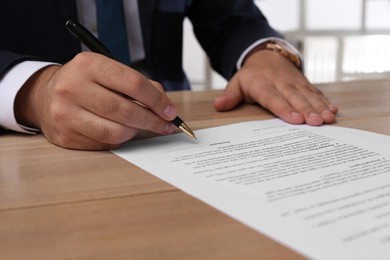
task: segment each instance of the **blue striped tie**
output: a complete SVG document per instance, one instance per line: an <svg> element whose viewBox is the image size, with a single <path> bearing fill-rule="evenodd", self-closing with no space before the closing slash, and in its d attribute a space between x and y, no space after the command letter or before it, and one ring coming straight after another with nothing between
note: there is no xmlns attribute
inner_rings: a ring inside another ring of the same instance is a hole
<svg viewBox="0 0 390 260"><path fill-rule="evenodd" d="M123 8L123 4L122 0L96 0L97 13L98 35L99 38L106 46L112 53L115 59L129 66L130 66L130 56L127 43L127 37L125 20Z"/></svg>

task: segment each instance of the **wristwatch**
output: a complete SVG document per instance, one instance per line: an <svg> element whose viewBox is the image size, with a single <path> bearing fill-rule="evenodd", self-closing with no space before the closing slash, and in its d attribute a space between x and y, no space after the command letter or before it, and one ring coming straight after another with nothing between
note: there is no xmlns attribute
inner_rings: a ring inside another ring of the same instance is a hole
<svg viewBox="0 0 390 260"><path fill-rule="evenodd" d="M293 53L295 52L287 45L283 44L282 44L272 40L261 43L247 54L248 58L253 52L261 50L271 50L278 53L286 58L292 62L297 68L301 70L302 68L302 64L300 59L298 55Z"/></svg>

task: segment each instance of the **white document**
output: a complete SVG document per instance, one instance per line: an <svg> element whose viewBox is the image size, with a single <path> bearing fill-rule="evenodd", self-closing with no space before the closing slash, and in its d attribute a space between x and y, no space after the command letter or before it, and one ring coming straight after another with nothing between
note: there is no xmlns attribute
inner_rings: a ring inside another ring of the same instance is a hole
<svg viewBox="0 0 390 260"><path fill-rule="evenodd" d="M305 125L289 125L276 118L272 120L247 122L196 131L197 140L192 140L183 134L178 134L145 140L129 142L119 149L113 152L134 164L243 223L285 245L309 258L320 259L390 259L390 137L358 130L331 126L312 127Z"/></svg>

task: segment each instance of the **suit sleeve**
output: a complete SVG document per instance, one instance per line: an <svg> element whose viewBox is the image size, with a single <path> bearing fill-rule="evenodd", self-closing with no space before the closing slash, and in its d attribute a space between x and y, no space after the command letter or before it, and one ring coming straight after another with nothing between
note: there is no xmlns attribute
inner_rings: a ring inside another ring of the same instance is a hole
<svg viewBox="0 0 390 260"><path fill-rule="evenodd" d="M23 85L33 73L46 66L52 65L52 63L37 61L33 61L35 58L28 56L20 55L5 51L0 51L0 124L0 128L3 128L25 133L34 133L38 130L19 125L14 115L14 102L17 94Z"/></svg>
<svg viewBox="0 0 390 260"><path fill-rule="evenodd" d="M213 1L205 0L194 0L188 11L188 15L193 25L195 35L208 56L212 66L215 70L227 79L230 79L236 71L236 64L242 53L253 43L260 39L270 37L283 37L278 32L271 27L265 17L257 7L252 0L217 0Z"/></svg>
<svg viewBox="0 0 390 260"><path fill-rule="evenodd" d="M0 80L8 70L17 64L27 60L40 60L35 57L18 54L3 50L0 50Z"/></svg>

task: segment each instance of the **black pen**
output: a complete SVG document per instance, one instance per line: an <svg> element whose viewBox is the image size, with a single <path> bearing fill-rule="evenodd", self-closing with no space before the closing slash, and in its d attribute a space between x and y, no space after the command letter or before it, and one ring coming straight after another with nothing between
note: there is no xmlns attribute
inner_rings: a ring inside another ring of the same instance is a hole
<svg viewBox="0 0 390 260"><path fill-rule="evenodd" d="M90 32L83 26L79 23L70 20L66 22L66 28L79 40L87 47L92 51L103 55L110 58L114 59L114 58L109 49L102 43ZM186 134L191 137L196 139L194 132L189 128L178 115L174 120L171 121L173 124ZM136 103L142 106L147 107L139 101L133 100Z"/></svg>

